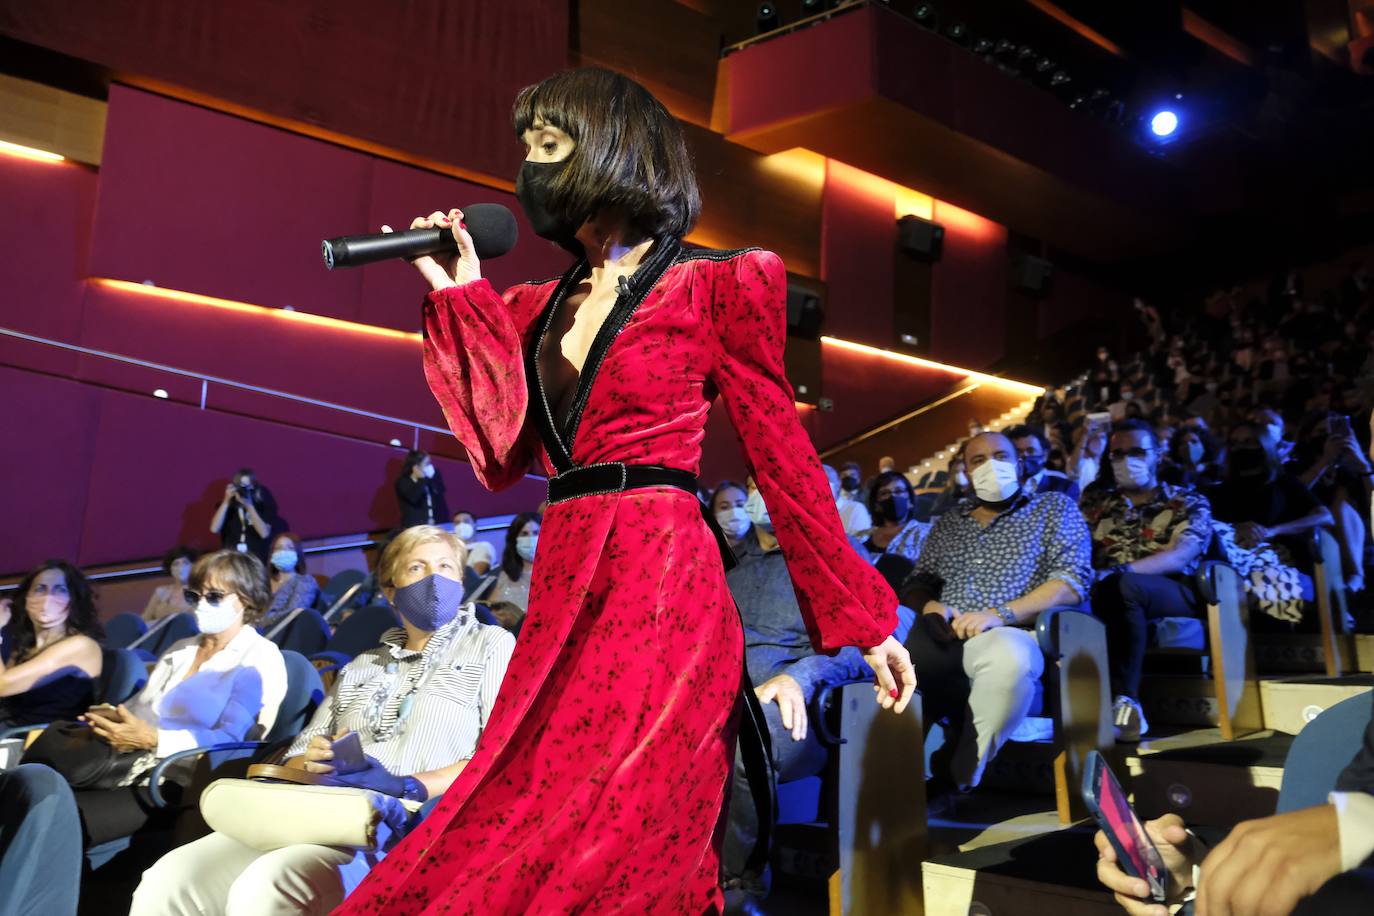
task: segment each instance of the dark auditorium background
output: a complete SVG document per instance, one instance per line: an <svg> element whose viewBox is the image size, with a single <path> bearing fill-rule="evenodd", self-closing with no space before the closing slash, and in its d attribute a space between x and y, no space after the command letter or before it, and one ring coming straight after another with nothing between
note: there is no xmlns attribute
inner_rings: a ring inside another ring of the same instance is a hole
<svg viewBox="0 0 1374 916"><path fill-rule="evenodd" d="M50 555L95 568L146 562L176 542L212 544L205 525L233 468L251 464L306 540L382 531L395 524L391 485L408 447L431 451L450 482L449 501L488 516L522 510L543 496L536 479L495 495L478 488L422 379L417 331L422 284L403 263L326 273L317 255L320 238L405 224L414 213L484 200L509 204L522 151L508 124L515 91L568 64L604 64L647 84L683 123L696 160L705 206L689 242L714 247L765 246L783 255L795 286L824 302L822 339L792 338L787 355L803 424L828 460L877 460L865 432L921 409L923 423L903 426L902 455L926 455L964 433L967 415L995 416L1035 393L974 372L1040 385L1067 379L1100 342L1124 352L1144 337L1130 310L1134 294L1181 302L1210 285L1370 240L1369 112L1339 95L1313 99L1324 60L1288 68L1294 37L1323 34L1315 16L1344 17L1343 4L1283 4L1284 16L1221 0L1122 5L1085 2L941 3L946 14L1074 56L1081 84L1173 85L1234 100L1187 149L1166 155L911 19L871 5L786 40L720 53L755 33L757 4L723 0L251 3L8 0L0 5L0 139L63 155L63 163L0 154L0 376L9 442L0 459L4 487L0 574L17 574ZM561 271L563 255L522 226L522 245L483 268L497 286ZM897 247L896 218L911 214L944 227L939 259L917 259ZM708 429L703 480L742 473L733 435L720 415ZM1040 261L1054 265L1043 289L1027 283ZM799 2L780 2L782 21L800 17Z"/></svg>

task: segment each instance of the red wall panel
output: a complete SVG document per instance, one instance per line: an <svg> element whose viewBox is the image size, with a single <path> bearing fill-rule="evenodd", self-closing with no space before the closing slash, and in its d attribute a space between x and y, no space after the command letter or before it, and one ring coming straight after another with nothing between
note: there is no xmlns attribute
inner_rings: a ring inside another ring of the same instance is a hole
<svg viewBox="0 0 1374 916"><path fill-rule="evenodd" d="M325 271L319 256L320 238L365 230L372 156L118 85L111 92L90 263L92 275L135 281L152 280L160 286L270 306L285 306L351 320L357 319L362 279L357 270Z"/></svg>
<svg viewBox="0 0 1374 916"><path fill-rule="evenodd" d="M0 367L0 384L13 428L24 431L0 456L6 518L24 521L0 528L0 574L18 572L49 556L63 556L86 565L155 557L175 542L217 546L207 525L231 473L242 464L254 467L274 493L287 520L304 537L387 529L399 520L392 487L405 450L95 386ZM485 516L531 509L544 497L543 481L533 477L498 495L483 491L466 463L441 457L436 460L448 484L450 505L464 505Z"/></svg>
<svg viewBox="0 0 1374 916"><path fill-rule="evenodd" d="M875 181L872 176L837 161L828 160L822 210L821 271L827 286L826 334L883 348L893 345L894 258L895 252L895 202L886 183Z"/></svg>
<svg viewBox="0 0 1374 916"><path fill-rule="evenodd" d="M67 163L46 163L0 155L0 249L6 253L0 260L0 325L42 336L75 339L80 324L87 237L97 188L97 176L91 169Z"/></svg>
<svg viewBox="0 0 1374 916"><path fill-rule="evenodd" d="M0 396L8 432L6 446L0 450L0 513L6 521L0 528L0 572L12 572L27 568L49 557L73 558L79 555L81 534L86 511L91 462L99 415L99 390L0 366Z"/></svg>
<svg viewBox="0 0 1374 916"><path fill-rule="evenodd" d="M0 5L0 33L102 65L116 72L148 78L320 128L494 175L511 174L521 158L510 142L510 106L518 89L567 66L569 4L564 0L409 0L403 3L379 3L374 0L333 0L329 3L284 3L277 0L239 0L233 3L142 0L135 4L114 4L101 0L28 0Z"/></svg>
<svg viewBox="0 0 1374 916"><path fill-rule="evenodd" d="M942 256L934 267L932 280L931 359L970 369L981 369L1005 356L1007 344L1003 319L1007 293L1007 231L1001 225L942 201L935 201L934 220L945 227ZM1033 342L1025 341L1020 345L1031 346Z"/></svg>

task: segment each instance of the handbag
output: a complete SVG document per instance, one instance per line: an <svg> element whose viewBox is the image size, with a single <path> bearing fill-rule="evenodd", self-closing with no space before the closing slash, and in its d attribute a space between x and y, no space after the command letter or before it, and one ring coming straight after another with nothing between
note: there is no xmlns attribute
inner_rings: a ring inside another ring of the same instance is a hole
<svg viewBox="0 0 1374 916"><path fill-rule="evenodd" d="M139 751L120 752L95 735L91 727L76 721L64 720L49 724L23 754L21 762L25 764L41 764L59 772L73 789L82 790L111 789L122 785L138 763L145 758L147 752Z"/></svg>
<svg viewBox="0 0 1374 916"><path fill-rule="evenodd" d="M421 805L371 790L341 785L327 776L308 773L298 768L261 764L249 767L247 779L222 778L209 784L200 795L201 816L213 830L263 853L298 844L323 845L376 853L391 835L398 834Z"/></svg>

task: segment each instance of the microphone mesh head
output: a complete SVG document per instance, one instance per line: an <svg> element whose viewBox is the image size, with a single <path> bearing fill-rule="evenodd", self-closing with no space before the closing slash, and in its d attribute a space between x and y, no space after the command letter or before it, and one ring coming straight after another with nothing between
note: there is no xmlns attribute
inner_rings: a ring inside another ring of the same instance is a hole
<svg viewBox="0 0 1374 916"><path fill-rule="evenodd" d="M476 203L463 208L463 220L472 239L479 260L502 256L511 250L517 242L518 230L514 215L506 206L493 203Z"/></svg>

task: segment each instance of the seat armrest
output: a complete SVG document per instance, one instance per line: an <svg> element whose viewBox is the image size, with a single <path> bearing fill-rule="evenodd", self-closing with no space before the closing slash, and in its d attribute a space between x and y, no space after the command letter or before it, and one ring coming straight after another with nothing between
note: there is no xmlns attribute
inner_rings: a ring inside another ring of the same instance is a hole
<svg viewBox="0 0 1374 916"><path fill-rule="evenodd" d="M51 723L34 723L36 724L18 725L0 730L0 740L5 740L22 736L34 731L41 731L47 728Z"/></svg>
<svg viewBox="0 0 1374 916"><path fill-rule="evenodd" d="M326 650L310 656L309 661L315 665L317 671L321 673L338 670L345 666L352 659L343 653ZM320 662L329 663L321 666Z"/></svg>
<svg viewBox="0 0 1374 916"><path fill-rule="evenodd" d="M1195 582L1199 595L1206 604L1218 604L1219 596L1216 580L1217 571L1222 567L1231 568L1229 563L1217 560L1204 560L1199 565L1194 575Z"/></svg>
<svg viewBox="0 0 1374 916"><path fill-rule="evenodd" d="M169 806L161 792L160 785L164 772L169 765L180 760L210 753L257 750L267 743L260 741L245 741L243 742L232 742L194 748L175 752L161 759L152 770L150 776L149 795L154 804L161 809Z"/></svg>
<svg viewBox="0 0 1374 916"><path fill-rule="evenodd" d="M834 733L825 714L832 696L851 684L868 683L868 679L855 678L824 685L817 690L808 708L811 726L822 743L832 746L838 746L845 743L844 739Z"/></svg>
<svg viewBox="0 0 1374 916"><path fill-rule="evenodd" d="M1038 614L1035 625L1036 638L1043 653L1051 660L1058 660L1061 656L1058 639L1058 617L1062 614L1078 614L1095 620L1089 609L1083 605L1074 606L1058 606L1045 609Z"/></svg>

